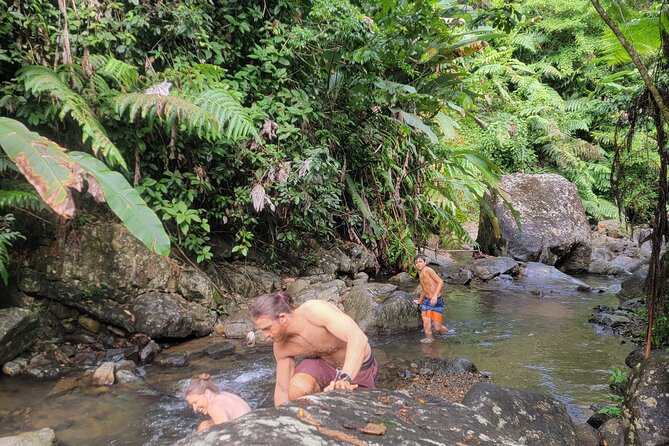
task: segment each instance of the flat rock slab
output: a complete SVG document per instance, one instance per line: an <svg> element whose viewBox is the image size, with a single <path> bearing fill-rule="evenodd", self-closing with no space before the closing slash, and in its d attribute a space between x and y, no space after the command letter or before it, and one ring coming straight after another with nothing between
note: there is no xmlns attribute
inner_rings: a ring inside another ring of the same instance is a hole
<svg viewBox="0 0 669 446"><path fill-rule="evenodd" d="M227 445L271 445L275 446L316 445L426 445L434 446L471 445L488 446L553 445L577 446L573 441L533 442L524 437L513 437L525 428L523 417L519 417L519 422L515 427L498 423L499 419L490 420L468 407L439 398L419 399L403 393L379 389L350 391L337 391L312 395L276 408L256 410L238 419L219 425L175 443L182 446ZM540 426L542 421L552 427L552 420L543 418L543 413L534 413L536 423L534 427ZM379 425L385 426L385 431L379 435L362 432L382 431ZM542 441L546 439L551 430L548 426Z"/></svg>

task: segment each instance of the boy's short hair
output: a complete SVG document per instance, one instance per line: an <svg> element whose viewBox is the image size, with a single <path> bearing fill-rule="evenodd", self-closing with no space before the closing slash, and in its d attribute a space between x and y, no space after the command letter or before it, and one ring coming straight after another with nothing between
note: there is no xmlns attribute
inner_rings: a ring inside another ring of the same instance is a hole
<svg viewBox="0 0 669 446"><path fill-rule="evenodd" d="M414 258L414 262L419 259L421 259L425 261L427 261L427 256L423 254L417 254Z"/></svg>

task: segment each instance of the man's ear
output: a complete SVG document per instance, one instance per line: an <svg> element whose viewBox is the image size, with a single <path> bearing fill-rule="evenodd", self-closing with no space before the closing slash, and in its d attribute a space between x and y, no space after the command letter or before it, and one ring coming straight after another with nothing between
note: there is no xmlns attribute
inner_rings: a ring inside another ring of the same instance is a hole
<svg viewBox="0 0 669 446"><path fill-rule="evenodd" d="M285 325L287 322L287 313L280 313L277 319L281 325Z"/></svg>

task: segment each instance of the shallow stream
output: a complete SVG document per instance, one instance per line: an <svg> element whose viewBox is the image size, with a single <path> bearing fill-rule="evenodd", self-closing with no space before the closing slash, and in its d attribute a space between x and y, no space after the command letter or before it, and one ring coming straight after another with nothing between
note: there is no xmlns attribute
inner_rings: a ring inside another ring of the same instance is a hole
<svg viewBox="0 0 669 446"><path fill-rule="evenodd" d="M372 345L381 365L390 358L412 359L427 356L439 358L467 357L483 372L490 374L493 384L531 390L547 394L565 403L573 418L584 422L590 405L607 403L607 372L614 368L624 368L624 358L636 346L622 338L601 330L586 321L597 304L617 306L616 292L618 285L606 279L590 277L583 279L594 287L603 289L603 294L544 289L541 294L519 290L451 288L445 298L447 309L444 321L451 331L432 344L420 344L421 331L373 338ZM198 424L200 416L193 413L184 401L175 397L178 381L208 372L220 388L240 394L254 408L272 406L274 366L270 347L241 348L235 356L215 361L205 358L192 361L186 368L162 368L150 365L142 369L146 382L162 392L162 396L145 396L117 388L84 388L49 396L57 383L0 376L0 437L47 427L55 429L59 445L167 445L190 434Z"/></svg>

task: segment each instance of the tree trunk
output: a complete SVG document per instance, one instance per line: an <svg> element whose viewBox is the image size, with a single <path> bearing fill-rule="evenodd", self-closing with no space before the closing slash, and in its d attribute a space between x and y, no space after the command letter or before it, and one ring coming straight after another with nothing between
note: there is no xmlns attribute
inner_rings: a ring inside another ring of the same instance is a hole
<svg viewBox="0 0 669 446"><path fill-rule="evenodd" d="M662 312L667 286L667 266L660 257L662 241L668 233L666 209L667 199L667 164L669 156L665 147L667 138L664 129L664 124L669 124L669 110L662 95L650 75L647 68L634 48L625 37L618 26L611 18L600 4L599 0L590 0L594 7L603 20L612 31L631 58L655 104L657 110L651 111L658 134L658 150L661 160L660 177L658 183L658 194L659 198L653 225L653 240L649 271L644 289L647 295L648 324L645 351L646 359L651 351L653 332L653 325L658 313ZM666 31L660 29L663 40L667 38Z"/></svg>

